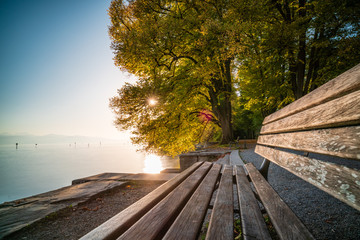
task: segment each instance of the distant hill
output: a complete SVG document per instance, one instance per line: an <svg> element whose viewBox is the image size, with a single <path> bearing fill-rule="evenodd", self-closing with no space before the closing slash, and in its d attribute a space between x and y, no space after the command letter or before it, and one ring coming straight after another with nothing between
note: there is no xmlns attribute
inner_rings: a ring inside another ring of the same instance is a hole
<svg viewBox="0 0 360 240"><path fill-rule="evenodd" d="M14 135L0 134L0 143L1 145L10 144L14 144L16 143L23 144L71 144L76 142L79 143L89 143L112 142L122 142L121 140L117 140L102 138L95 137L77 136L69 136L52 134L41 136L32 135L28 134L18 135Z"/></svg>

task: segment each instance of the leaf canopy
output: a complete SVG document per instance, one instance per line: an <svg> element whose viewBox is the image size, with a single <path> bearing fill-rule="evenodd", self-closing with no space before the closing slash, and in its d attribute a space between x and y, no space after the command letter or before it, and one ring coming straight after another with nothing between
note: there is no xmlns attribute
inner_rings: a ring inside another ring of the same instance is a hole
<svg viewBox="0 0 360 240"><path fill-rule="evenodd" d="M139 77L137 84L125 84L111 100L110 106L116 114L116 125L125 129L131 129L135 135L134 142L142 145L149 150L155 150L174 155L194 148L194 144L214 138L221 131L223 142L232 141L235 133L235 137L254 137L263 117L281 108L327 81L360 62L360 36L360 2L356 0L219 0L113 0L109 9L111 24L109 28L115 64L124 70ZM206 110L212 115L212 122L199 121L199 113ZM149 99L155 99L157 104L149 104Z"/></svg>

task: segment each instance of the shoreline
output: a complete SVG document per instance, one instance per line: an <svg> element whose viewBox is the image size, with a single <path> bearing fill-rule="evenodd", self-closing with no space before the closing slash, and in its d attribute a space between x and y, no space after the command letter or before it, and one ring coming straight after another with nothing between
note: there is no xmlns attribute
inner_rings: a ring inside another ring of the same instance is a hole
<svg viewBox="0 0 360 240"><path fill-rule="evenodd" d="M160 174L142 173L133 174L131 173L103 173L83 178L73 180L72 185L32 196L0 204L0 239L6 236L12 235L17 232L22 232L24 227L31 226L44 219L48 218L70 207L75 207L109 190L128 186L129 183L139 185L148 184L153 185L159 183L163 183L169 180L178 174L180 169L169 168L171 169L164 169ZM223 149L211 149L209 153L205 153L206 157L202 160L209 160L214 161L227 151ZM201 151L193 156L205 154ZM216 154L210 159L206 159L213 155ZM92 211L95 209L88 208ZM139 190L140 193L144 191ZM131 203L135 202L134 199ZM204 150L207 152L210 150Z"/></svg>
<svg viewBox="0 0 360 240"><path fill-rule="evenodd" d="M127 184L113 188L95 195L86 201L80 203L75 206L70 205L43 218L23 228L4 237L4 239L25 239L29 240L46 239L78 239L93 229L135 202L162 184L164 182L154 181L141 181L137 182L128 182Z"/></svg>
<svg viewBox="0 0 360 240"><path fill-rule="evenodd" d="M73 185L68 186L40 194L0 204L0 239L6 236L11 235L17 232L21 232L25 227L35 225L37 222L55 215L60 212L69 208L76 208L82 204L92 200L98 198L114 189L122 189L136 191L140 193L144 192L149 188L140 189L136 186L150 185L157 186L162 184L178 174L176 173L164 173L154 174L140 173L136 174L114 173L102 173L73 181ZM136 199L130 199L131 204ZM94 210L92 208L87 209Z"/></svg>

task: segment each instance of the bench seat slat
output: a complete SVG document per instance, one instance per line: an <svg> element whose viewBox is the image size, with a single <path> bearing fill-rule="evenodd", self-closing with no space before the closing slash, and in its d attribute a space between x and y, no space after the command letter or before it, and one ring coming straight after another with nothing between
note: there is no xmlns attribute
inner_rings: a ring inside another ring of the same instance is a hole
<svg viewBox="0 0 360 240"><path fill-rule="evenodd" d="M265 134L289 132L305 130L309 130L322 128L346 126L360 124L360 90L355 92L354 92L337 99L333 100L290 116L268 124L264 125L261 130L261 134Z"/></svg>
<svg viewBox="0 0 360 240"><path fill-rule="evenodd" d="M175 240L180 239L196 239L202 225L205 216L217 181L220 173L221 165L215 163L212 168L199 186L190 199L171 227L163 238L168 240L173 239Z"/></svg>
<svg viewBox="0 0 360 240"><path fill-rule="evenodd" d="M351 169L345 166L327 162L298 155L259 145L257 145L255 152L301 178L328 193L360 211L360 170Z"/></svg>
<svg viewBox="0 0 360 240"><path fill-rule="evenodd" d="M285 133L259 136L257 143L259 144L285 148L302 151L311 152L335 156L341 157L343 158L360 159L360 126L350 126L352 127L334 128L317 130L289 133Z"/></svg>
<svg viewBox="0 0 360 240"><path fill-rule="evenodd" d="M252 163L250 163L245 165L250 177L261 200L280 238L285 240L292 239L314 239L311 234L303 224L285 203L274 190L273 190L269 184L264 178L258 171Z"/></svg>
<svg viewBox="0 0 360 240"><path fill-rule="evenodd" d="M217 239L228 240L226 239L232 240L234 235L233 228L233 209L234 205L233 200L233 170L232 166L228 165L224 165L224 168L220 182L214 205L212 212L206 237L207 240Z"/></svg>
<svg viewBox="0 0 360 240"><path fill-rule="evenodd" d="M258 204L244 170L242 166L235 166L235 172L239 202L241 218L242 231L244 240L257 239L271 239L270 235L268 231L262 214Z"/></svg>
<svg viewBox="0 0 360 240"><path fill-rule="evenodd" d="M360 64L359 64L330 81L301 98L285 107L272 114L268 116L264 119L263 124L266 124L304 110L321 104L325 102L339 97L349 93L360 89L360 83L359 79L360 73Z"/></svg>
<svg viewBox="0 0 360 240"><path fill-rule="evenodd" d="M155 206L140 219L122 235L117 239L158 239L162 237L170 226L193 193L207 173L210 168L212 164L207 162L206 162L201 166L194 172L176 188L170 193L160 202Z"/></svg>
<svg viewBox="0 0 360 240"><path fill-rule="evenodd" d="M148 211L159 202L175 188L191 174L197 169L201 166L202 162L197 162L187 169L180 174L166 182L144 197L105 222L81 238L81 240L92 239L115 239L123 233L138 220Z"/></svg>

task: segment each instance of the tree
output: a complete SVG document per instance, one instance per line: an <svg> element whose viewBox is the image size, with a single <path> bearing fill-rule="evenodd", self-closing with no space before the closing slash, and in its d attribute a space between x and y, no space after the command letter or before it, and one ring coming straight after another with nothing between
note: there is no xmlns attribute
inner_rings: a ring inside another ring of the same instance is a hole
<svg viewBox="0 0 360 240"><path fill-rule="evenodd" d="M119 95L111 99L110 104L117 114L116 125L124 129L132 129L135 136L133 138L134 143L144 146L147 151L155 150L160 153L175 155L195 148L193 143L199 141L205 125L198 119L199 106L204 106L204 100L198 96L192 88L184 89L181 84L170 84L165 81L157 81L155 83L140 79L136 85L126 84L119 90ZM206 129L211 130L210 126Z"/></svg>
<svg viewBox="0 0 360 240"><path fill-rule="evenodd" d="M198 114L200 109L210 110L213 116L212 122L222 128L222 142L225 143L233 140L231 99L233 94L232 87L232 67L233 55L227 47L226 37L229 31L224 22L229 20L224 18L225 6L215 1L211 2L199 1L199 3L175 1L171 2L165 1L123 1L117 0L112 2L109 12L112 22L109 31L112 38L112 47L115 53L115 63L123 69L138 76L148 83L153 83L157 81L167 82L170 86L175 85L185 90L193 89L197 93L196 98L200 97L206 100L196 108ZM166 104L173 105L174 99L166 98ZM124 124L124 121L119 121L118 124ZM111 107L116 107L113 102Z"/></svg>
<svg viewBox="0 0 360 240"><path fill-rule="evenodd" d="M109 9L112 24L109 28L116 65L140 78L136 85L125 85L111 101L111 106L117 114L117 126L127 129L133 129L135 142L143 145L148 149L159 149L164 152L179 153L187 150L201 139L221 129L223 144L233 140L233 128L236 134L253 133L258 129L260 119L299 98L331 78L348 69L360 61L360 56L356 51L360 46L360 10L358 1L354 0L214 0L189 1L185 0L113 0ZM199 121L199 114L204 111L210 111L211 123ZM150 107L147 101L150 97L157 98L158 104ZM233 120L233 115L240 119Z"/></svg>
<svg viewBox="0 0 360 240"><path fill-rule="evenodd" d="M275 75L274 85L279 86L289 85L294 99L298 99L320 85L355 65L360 61L360 55L352 51L360 46L359 30L360 22L360 2L352 0L331 0L317 1L313 0L283 1L278 0L260 1L251 4L247 1L241 1L237 9L239 14L243 18L246 25L244 29L245 41L249 47L253 47L246 56L241 57L241 61L246 62L240 66L243 72L254 74L255 79L262 79L256 81L266 81ZM292 97L284 95L286 100Z"/></svg>

